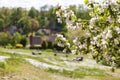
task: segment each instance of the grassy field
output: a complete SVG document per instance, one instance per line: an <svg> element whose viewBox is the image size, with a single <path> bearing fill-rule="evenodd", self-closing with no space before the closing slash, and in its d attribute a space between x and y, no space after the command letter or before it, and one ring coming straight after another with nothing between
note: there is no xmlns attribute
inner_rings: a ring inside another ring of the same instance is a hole
<svg viewBox="0 0 120 80"><path fill-rule="evenodd" d="M27 62L25 60L18 57L13 57L11 58L6 60L6 63L1 62L0 65L0 80L3 80L3 78L8 78L8 80L65 80L69 79L70 80L75 80L72 78L66 77L56 74L53 73L53 74L50 73L43 70L44 69L40 69L36 67L35 67Z"/></svg>
<svg viewBox="0 0 120 80"><path fill-rule="evenodd" d="M6 62L0 62L0 79L2 80L2 78L7 77L11 78L8 80L120 80L119 73L120 75L120 69L115 69L117 70L113 73L108 69L102 69L95 67L96 68L92 68L88 66L79 66L82 65L82 62L80 62L72 61L73 58L78 56L74 56L70 54L68 58L66 58L64 54L60 53L57 53L57 56L54 56L54 52L51 50L42 50L42 55L33 55L31 54L31 50L27 49L10 49L0 48L0 56L8 56L11 58L6 59ZM25 62L25 58L28 58L33 59L46 64L59 67L59 69L57 70L53 68L44 69L36 67L32 65L26 61ZM17 52L21 54L9 54L14 52ZM88 58L87 56L84 58ZM98 64L97 66L99 66Z"/></svg>

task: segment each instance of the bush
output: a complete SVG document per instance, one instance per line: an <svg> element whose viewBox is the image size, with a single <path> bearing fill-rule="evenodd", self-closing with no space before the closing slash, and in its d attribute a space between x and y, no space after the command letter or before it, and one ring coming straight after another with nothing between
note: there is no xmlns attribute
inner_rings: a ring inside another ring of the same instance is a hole
<svg viewBox="0 0 120 80"><path fill-rule="evenodd" d="M48 44L46 40L43 40L42 43L42 49L47 49L48 48Z"/></svg>
<svg viewBox="0 0 120 80"><path fill-rule="evenodd" d="M56 49L58 51L63 51L64 49L64 47L61 47L56 44L58 43L54 43L53 47L54 45L54 49Z"/></svg>
<svg viewBox="0 0 120 80"><path fill-rule="evenodd" d="M20 33L16 32L15 34L14 32L13 39L12 38L13 42L12 44L14 45L18 43L20 43L20 42L23 37Z"/></svg>
<svg viewBox="0 0 120 80"><path fill-rule="evenodd" d="M11 44L12 38L12 36L7 32L8 33L2 32L0 32L0 44L1 46L5 46L9 44Z"/></svg>
<svg viewBox="0 0 120 80"><path fill-rule="evenodd" d="M119 58L115 60L116 66L120 68L120 56Z"/></svg>
<svg viewBox="0 0 120 80"><path fill-rule="evenodd" d="M4 47L10 49L13 47L11 44L8 44Z"/></svg>
<svg viewBox="0 0 120 80"><path fill-rule="evenodd" d="M27 43L27 39L26 38L22 38L20 42L20 44L21 44L25 47Z"/></svg>
<svg viewBox="0 0 120 80"><path fill-rule="evenodd" d="M53 43L49 41L48 42L48 47L49 49L53 49Z"/></svg>
<svg viewBox="0 0 120 80"><path fill-rule="evenodd" d="M11 36L9 32L5 33L6 32L0 32L0 45L3 46L11 47L16 44L21 42L21 41L23 37L20 33L17 32L12 35ZM23 45L27 44L25 42L25 40L24 38Z"/></svg>

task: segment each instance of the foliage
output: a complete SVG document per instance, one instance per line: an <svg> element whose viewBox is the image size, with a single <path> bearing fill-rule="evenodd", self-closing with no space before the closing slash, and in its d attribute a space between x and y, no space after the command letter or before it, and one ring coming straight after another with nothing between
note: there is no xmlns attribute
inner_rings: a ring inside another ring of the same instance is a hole
<svg viewBox="0 0 120 80"><path fill-rule="evenodd" d="M97 62L101 62L104 61L104 63L113 67L116 66L120 65L118 62L119 62L120 58L120 48L119 50L120 42L120 9L120 5L119 1L115 0L104 0L102 4L98 4L100 3L93 1L95 0L85 0L85 4L91 9L90 15L92 18L88 21L82 20L77 18L72 10L69 10L69 9L62 6L58 6L57 9L56 13L58 18L58 22L63 23L61 22L65 22L68 28L68 29L75 30L79 28L79 29L84 30L86 31L85 36L75 36L75 39L73 40L73 44L71 47L73 55L74 54L78 54L91 53L93 57ZM64 46L65 46L67 42L68 44L67 40L63 39L65 38L61 36L58 36L58 44Z"/></svg>
<svg viewBox="0 0 120 80"><path fill-rule="evenodd" d="M17 32L13 34L13 44L12 45L19 43L20 43L20 42L23 37L20 33Z"/></svg>
<svg viewBox="0 0 120 80"><path fill-rule="evenodd" d="M3 19L0 19L0 31L2 31L4 27L5 26L4 21Z"/></svg>
<svg viewBox="0 0 120 80"><path fill-rule="evenodd" d="M26 10L26 9L20 7L16 8L5 8L7 7L0 8L0 31L4 31L2 30L6 27L10 28L12 26L16 26L18 30L21 34L29 34L31 31L35 31L42 28L46 28L56 30L62 32L60 31L67 32L67 28L65 24L66 23L58 23L57 20L57 16L55 14L55 10L53 6L44 6L39 9L41 10L38 10L33 7L32 6L30 10ZM70 7L70 9L74 10L76 14L74 14L78 17L87 20L85 19L90 19L90 17L88 13L90 11L86 8L82 6L84 5L79 5L79 7L78 7L74 5Z"/></svg>
<svg viewBox="0 0 120 80"><path fill-rule="evenodd" d="M21 44L25 47L27 43L27 39L25 37L20 40L20 44Z"/></svg>
<svg viewBox="0 0 120 80"><path fill-rule="evenodd" d="M4 46L12 42L11 39L12 41L12 36L7 32L8 33L0 32L0 45Z"/></svg>
<svg viewBox="0 0 120 80"><path fill-rule="evenodd" d="M55 41L56 41L58 47L58 51L59 49L63 49L63 52L68 53L69 47L70 49L70 44L66 38L65 38L63 34L57 34L57 37Z"/></svg>
<svg viewBox="0 0 120 80"><path fill-rule="evenodd" d="M53 42L49 41L48 42L48 47L49 49L53 49Z"/></svg>
<svg viewBox="0 0 120 80"><path fill-rule="evenodd" d="M58 46L57 42L54 42L53 46L54 44L54 49L58 51L63 51L64 49L64 47Z"/></svg>
<svg viewBox="0 0 120 80"><path fill-rule="evenodd" d="M26 38L19 33L17 32L12 35L11 36L9 32L5 33L6 32L0 32L0 44L1 46L5 46L11 48L13 48L11 47L18 43L22 43L25 47L27 40L26 42Z"/></svg>
<svg viewBox="0 0 120 80"><path fill-rule="evenodd" d="M33 7L32 7L29 12L28 15L29 16L32 18L36 18L37 17L37 13L38 13L36 9Z"/></svg>
<svg viewBox="0 0 120 80"><path fill-rule="evenodd" d="M14 48L13 47L10 43L6 45L5 48L12 49L10 48Z"/></svg>
<svg viewBox="0 0 120 80"><path fill-rule="evenodd" d="M41 46L42 44L42 49L47 49L48 48L48 44L46 40L43 40Z"/></svg>

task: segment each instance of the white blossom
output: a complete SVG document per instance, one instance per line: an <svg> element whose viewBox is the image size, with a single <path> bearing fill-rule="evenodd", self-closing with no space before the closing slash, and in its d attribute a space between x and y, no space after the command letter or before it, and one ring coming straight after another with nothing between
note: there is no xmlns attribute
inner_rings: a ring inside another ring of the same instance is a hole
<svg viewBox="0 0 120 80"><path fill-rule="evenodd" d="M58 22L61 23L62 23L62 20L59 18L57 18Z"/></svg>
<svg viewBox="0 0 120 80"><path fill-rule="evenodd" d="M110 17L112 16L108 16L108 20L109 22L113 22L114 20Z"/></svg>
<svg viewBox="0 0 120 80"><path fill-rule="evenodd" d="M94 37L93 40L96 41L97 41L98 37Z"/></svg>
<svg viewBox="0 0 120 80"><path fill-rule="evenodd" d="M92 27L90 24L89 29L93 29L93 25Z"/></svg>
<svg viewBox="0 0 120 80"><path fill-rule="evenodd" d="M66 43L66 46L69 47L70 47L70 43Z"/></svg>
<svg viewBox="0 0 120 80"><path fill-rule="evenodd" d="M59 17L60 16L60 12L58 11L56 11L56 15Z"/></svg>
<svg viewBox="0 0 120 80"><path fill-rule="evenodd" d="M73 41L73 42L75 45L79 45L80 44L80 40L79 42L78 37L76 37Z"/></svg>
<svg viewBox="0 0 120 80"><path fill-rule="evenodd" d="M64 41L66 41L66 38L64 37L61 39Z"/></svg>
<svg viewBox="0 0 120 80"><path fill-rule="evenodd" d="M91 41L91 45L95 45L96 44L95 41Z"/></svg>
<svg viewBox="0 0 120 80"><path fill-rule="evenodd" d="M101 7L98 8L98 9L100 13L103 13L104 11L105 10Z"/></svg>
<svg viewBox="0 0 120 80"><path fill-rule="evenodd" d="M72 54L76 54L76 50L72 50L72 52L71 50Z"/></svg>
<svg viewBox="0 0 120 80"><path fill-rule="evenodd" d="M90 24L90 25L94 25L94 23L97 22L95 21L99 19L97 17L93 17L92 19L91 17Z"/></svg>
<svg viewBox="0 0 120 80"><path fill-rule="evenodd" d="M63 38L63 35L59 34L57 34L57 38L61 38L59 37Z"/></svg>
<svg viewBox="0 0 120 80"><path fill-rule="evenodd" d="M59 41L57 45L61 47L65 47L63 46L65 45L60 42Z"/></svg>
<svg viewBox="0 0 120 80"><path fill-rule="evenodd" d="M109 29L106 35L106 40L108 38L112 38L112 31L110 30Z"/></svg>
<svg viewBox="0 0 120 80"><path fill-rule="evenodd" d="M105 45L109 43L104 39L101 40L103 45Z"/></svg>
<svg viewBox="0 0 120 80"><path fill-rule="evenodd" d="M118 23L120 23L120 17L118 20Z"/></svg>
<svg viewBox="0 0 120 80"><path fill-rule="evenodd" d="M111 50L114 51L116 54L117 56L118 51L115 50L115 48L118 48L118 44L120 44L120 37L119 39L120 32L120 28L119 23L120 25L119 5L116 0L103 0L105 1L101 4L100 5L95 3L95 0L89 0L89 3L94 5L93 10L94 8L94 12L91 12L92 17L89 22L89 24L86 29L87 33L86 31L86 34L91 36L89 36L90 40L90 44L89 48L91 52L92 53L97 52L104 53L108 56L107 57L102 54L100 55L104 56L104 57L108 63L109 64L115 64L110 61L113 55L111 54L109 54ZM81 27L81 20L80 23L77 23L76 18L74 12L68 9L66 9L62 8L65 10L60 10L61 14L57 13L60 19L58 20L60 23L60 20L65 21L66 24L69 30L70 29L74 30L76 29L80 26ZM88 43L87 39L82 42L80 38L76 36L76 37L73 41L73 49L75 46L75 50L71 50L72 54L76 54L79 50L80 54L83 50L87 50L87 45L88 47L87 41ZM58 37L60 37L62 41L60 42L59 43L60 46L70 46L70 44L66 42L66 38L65 38L62 36L58 35ZM115 12L115 17L113 17L113 16L110 12L109 8L111 8L112 11ZM101 15L102 12L105 15ZM98 13L94 13L97 11L98 11ZM98 24L95 23L98 22ZM113 23L116 22L115 24ZM86 26L85 24L84 26ZM81 29L83 28L79 28ZM110 50L108 50L109 48Z"/></svg>
<svg viewBox="0 0 120 80"><path fill-rule="evenodd" d="M104 0L105 3L109 5L117 5L117 1L115 0Z"/></svg>
<svg viewBox="0 0 120 80"><path fill-rule="evenodd" d="M116 39L114 39L115 46L116 45L120 44L118 43L120 42Z"/></svg>
<svg viewBox="0 0 120 80"><path fill-rule="evenodd" d="M115 30L116 30L119 35L120 33L120 27L117 27L116 25Z"/></svg>

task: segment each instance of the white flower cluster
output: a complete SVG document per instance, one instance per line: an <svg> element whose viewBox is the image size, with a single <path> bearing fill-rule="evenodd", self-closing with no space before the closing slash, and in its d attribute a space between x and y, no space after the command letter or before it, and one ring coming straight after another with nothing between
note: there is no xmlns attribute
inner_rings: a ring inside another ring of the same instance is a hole
<svg viewBox="0 0 120 80"><path fill-rule="evenodd" d="M73 11L68 9L67 7L63 7L58 5L58 9L57 7L58 11L57 9L56 14L58 18L58 22L63 23L61 22L65 22L68 28L74 30L79 27L79 23L77 23L75 19L76 17Z"/></svg>
<svg viewBox="0 0 120 80"><path fill-rule="evenodd" d="M73 49L71 51L73 54L80 53L84 51L87 51L89 47L89 49L90 53L97 54L96 58L100 60L104 58L108 63L109 64L112 66L115 64L115 61L113 60L117 59L116 56L115 55L117 55L120 57L118 54L120 54L120 48L119 50L120 44L120 9L119 3L118 5L117 0L103 0L105 1L101 4L96 4L94 0L89 0L89 3L92 7L92 3L94 5L93 10L92 14L91 12L92 17L89 23L88 28L86 28L86 31L89 31L85 34L89 34L89 36L90 38L88 42L87 39L79 40L82 38L77 36L76 37L73 41ZM69 29L73 29L74 30L79 26L81 24L76 22L76 18L73 11L72 13L72 11L65 8L64 9L60 8L59 9L56 13L59 20L61 23L64 20L67 25ZM59 39L64 41L62 43L62 41L58 44L64 43L65 46L67 42L63 37L64 36L59 35L58 37L62 39ZM116 54L114 55L112 54ZM95 7L96 6L98 7Z"/></svg>
<svg viewBox="0 0 120 80"><path fill-rule="evenodd" d="M82 52L87 49L86 39L82 39L81 37L76 37L73 41L74 46L73 44L74 49L72 49L72 54L77 54L75 53L79 54L78 53L84 54ZM83 40L80 40L81 39Z"/></svg>
<svg viewBox="0 0 120 80"><path fill-rule="evenodd" d="M56 39L58 43L58 46L63 47L68 47L69 48L70 47L70 43L68 41L65 37L62 36L64 35L58 34L57 33L57 38Z"/></svg>
<svg viewBox="0 0 120 80"><path fill-rule="evenodd" d="M110 5L117 5L117 0L104 0L104 3Z"/></svg>
<svg viewBox="0 0 120 80"><path fill-rule="evenodd" d="M97 52L96 51L100 54L103 54L102 56L106 59L106 61L110 62L110 65L113 65L114 61L114 60L111 59L113 55L110 54L113 53L119 54L120 53L119 49L120 41L120 16L118 14L120 13L119 8L119 3L118 5L116 0L106 0L103 2L104 3L100 5L97 10L100 12L96 14L95 12L94 14L96 15L94 15L92 19L91 17L89 28L89 30L91 34L91 46L92 44L91 48L90 48L93 53ZM108 56L106 58L106 56L102 53L104 53ZM109 59L108 57L109 55Z"/></svg>
<svg viewBox="0 0 120 80"><path fill-rule="evenodd" d="M120 12L118 16L117 15L118 19L118 23L120 23Z"/></svg>
<svg viewBox="0 0 120 80"><path fill-rule="evenodd" d="M92 45L95 46L96 46L103 50L106 49L109 44L108 44L107 40L111 39L113 37L112 34L112 30L111 30L107 29L109 30L104 30L103 32L98 35L94 37L93 38L91 42Z"/></svg>
<svg viewBox="0 0 120 80"><path fill-rule="evenodd" d="M120 35L120 27L115 26L114 30L115 29L118 35L119 33Z"/></svg>

